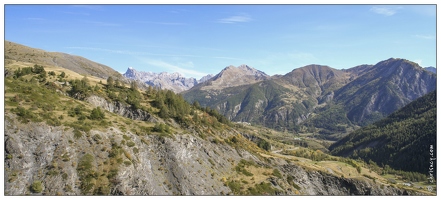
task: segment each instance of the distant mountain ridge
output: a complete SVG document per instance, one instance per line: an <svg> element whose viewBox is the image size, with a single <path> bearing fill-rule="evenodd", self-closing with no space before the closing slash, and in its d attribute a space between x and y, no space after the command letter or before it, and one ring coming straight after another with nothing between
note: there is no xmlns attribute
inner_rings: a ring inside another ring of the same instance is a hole
<svg viewBox="0 0 441 200"><path fill-rule="evenodd" d="M142 82L148 85L162 89L166 89L174 91L175 93L179 93L183 91L187 90L198 84L206 81L211 78L213 78L211 74L205 76L198 80L194 78L187 78L176 72L174 73L161 72L161 73L148 72L138 71L131 67L130 66L123 75L125 77L133 80L137 80Z"/></svg>
<svg viewBox="0 0 441 200"><path fill-rule="evenodd" d="M380 62L373 66L369 72L364 74L343 87L335 91L335 100L344 106L348 112L347 117L352 121L358 124L364 125L375 121L383 117L404 106L417 98L422 96L436 89L436 75L429 73L415 63L407 60L391 58Z"/></svg>
<svg viewBox="0 0 441 200"><path fill-rule="evenodd" d="M219 84L215 86L215 79L226 73L221 73L205 83L198 85L187 91L183 92L183 96L190 102L197 101L203 106L208 106L217 110L232 121L247 122L281 130L287 130L297 132L318 132L326 134L342 133L373 122L384 117L415 99L436 89L436 75L423 69L415 63L404 59L391 58L373 65L360 65L353 68L342 70L334 69L328 66L318 65L310 65L296 69L284 75L271 77L259 76L246 84L240 84L231 87L231 81L226 84L227 79L222 79ZM341 136L331 136L335 139ZM224 71L235 69L227 68Z"/></svg>

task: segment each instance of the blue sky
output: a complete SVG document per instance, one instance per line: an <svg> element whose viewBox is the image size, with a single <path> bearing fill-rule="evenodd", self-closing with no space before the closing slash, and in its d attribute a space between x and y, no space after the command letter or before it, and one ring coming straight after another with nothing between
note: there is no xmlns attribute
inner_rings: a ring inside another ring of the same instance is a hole
<svg viewBox="0 0 441 200"><path fill-rule="evenodd" d="M269 74L285 74L296 68L311 64L327 65L336 69L348 68L363 64L375 64L390 57L403 58L419 63L422 67L436 66L436 5L431 5L5 5L4 33L6 40L49 51L62 52L78 55L113 68L124 73L129 66L141 71L162 72L178 72L187 77L199 78L207 74L216 74L226 66L246 64Z"/></svg>

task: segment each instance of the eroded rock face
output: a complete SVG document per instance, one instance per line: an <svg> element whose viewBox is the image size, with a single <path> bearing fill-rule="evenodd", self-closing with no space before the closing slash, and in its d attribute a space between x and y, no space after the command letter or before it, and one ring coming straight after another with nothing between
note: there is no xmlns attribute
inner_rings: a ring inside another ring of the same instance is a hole
<svg viewBox="0 0 441 200"><path fill-rule="evenodd" d="M252 160L262 168L278 168L283 177L268 176L265 182L270 182L272 187L278 189L276 194L285 195L406 195L406 191L390 187L380 188L380 185L363 178L359 179L342 178L318 171L308 170L294 164L289 164L285 159L277 158L264 159L244 149L233 147L225 143L215 143L199 137L197 133L190 130L185 134L174 133L170 136L148 135L138 135L112 127L102 130L91 130L90 133L76 134L72 128L63 126L55 127L40 123L30 122L26 124L19 122L13 114L8 114L5 118L5 195L95 195L99 194L110 195L220 195L233 194L231 189L225 183L225 178L232 177L236 172L235 168L241 159ZM90 191L85 189L84 183L89 180L82 175L84 169L81 164L86 156L90 157L89 166L92 170L89 174ZM36 181L42 181L42 193L33 193L30 187ZM298 191L285 179L288 175L293 177L293 182L300 187ZM109 167L118 167L111 178ZM112 158L115 154L119 155L118 159ZM227 130L224 134L231 134ZM120 149L114 152L115 147Z"/></svg>
<svg viewBox="0 0 441 200"><path fill-rule="evenodd" d="M117 101L113 102L109 102L103 98L95 95L86 98L85 101L93 105L94 106L98 106L108 111L130 119L137 120L153 122L158 122L158 119L153 116L149 113L140 109L134 109L130 106Z"/></svg>
<svg viewBox="0 0 441 200"><path fill-rule="evenodd" d="M408 193L404 190L391 187L385 187L381 188L381 186L372 182L372 181L352 179L333 176L319 171L309 171L297 166L293 165L286 164L281 167L282 171L294 177L297 182L296 184L301 187L306 194L313 195L408 195Z"/></svg>
<svg viewBox="0 0 441 200"><path fill-rule="evenodd" d="M54 127L48 126L43 123L34 123L22 124L5 120L5 153L12 156L5 160L5 195L19 195L32 194L29 188L32 183L37 180L42 182L44 195L83 195L80 185L78 170L78 164L84 155L89 154L93 156L93 168L100 174L105 162L109 160L112 144L121 144L124 153L123 161L131 161L131 165L120 164L118 172L111 184L110 194L115 195L212 195L227 194L232 191L221 182L222 176L227 176L233 167L229 160L239 161L241 157L234 148L226 145L213 144L191 134L176 135L172 138L153 135L139 136L129 133L124 133L111 127L105 131L98 131L94 130L76 139L72 129L64 127ZM132 147L120 143L124 140L135 143ZM93 139L100 135L99 140Z"/></svg>

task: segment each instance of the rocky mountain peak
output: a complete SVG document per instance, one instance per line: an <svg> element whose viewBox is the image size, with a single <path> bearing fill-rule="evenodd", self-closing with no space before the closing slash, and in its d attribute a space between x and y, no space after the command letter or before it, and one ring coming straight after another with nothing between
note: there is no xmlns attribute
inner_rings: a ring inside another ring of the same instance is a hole
<svg viewBox="0 0 441 200"><path fill-rule="evenodd" d="M129 67L126 72L123 76L133 80L138 80L147 84L148 85L162 89L166 89L174 91L176 93L182 92L187 90L198 84L206 81L213 77L211 74L203 77L199 80L197 80L194 78L186 78L181 74L177 72L172 73L164 72L159 73L149 72L138 71L131 67Z"/></svg>
<svg viewBox="0 0 441 200"><path fill-rule="evenodd" d="M214 77L214 75L213 74L209 74L205 76L204 75L201 79L200 78L198 82L201 83L205 82Z"/></svg>
<svg viewBox="0 0 441 200"><path fill-rule="evenodd" d="M331 88L337 87L345 82L345 72L341 70L334 69L328 66L323 65L319 65L313 64L314 65L309 65L299 68L295 69L289 73L283 76L282 79L286 81L291 84L299 87L312 88L312 87L318 89L314 93L320 95L323 89L330 87Z"/></svg>
<svg viewBox="0 0 441 200"><path fill-rule="evenodd" d="M131 67L129 67L125 73L124 73L126 77L131 76L136 76L138 72L133 68Z"/></svg>
<svg viewBox="0 0 441 200"><path fill-rule="evenodd" d="M219 73L213 77L208 85L203 87L205 89L211 88L212 89L221 89L226 87L230 87L250 84L269 79L270 76L263 72L244 64L237 67L230 65L225 68Z"/></svg>
<svg viewBox="0 0 441 200"><path fill-rule="evenodd" d="M261 78L264 77L264 79L270 77L270 76L263 72L247 65L245 64L243 64L236 67L232 65L231 65L223 69L218 75L221 76L225 74L230 74L245 75L259 77Z"/></svg>
<svg viewBox="0 0 441 200"><path fill-rule="evenodd" d="M240 64L238 68L244 70L251 71L255 70L255 69L245 64L242 64L241 66Z"/></svg>

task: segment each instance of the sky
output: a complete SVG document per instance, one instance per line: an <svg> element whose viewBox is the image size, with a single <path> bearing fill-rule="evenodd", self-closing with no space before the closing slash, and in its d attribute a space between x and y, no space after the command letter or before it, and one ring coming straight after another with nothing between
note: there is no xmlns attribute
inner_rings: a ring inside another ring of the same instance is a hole
<svg viewBox="0 0 441 200"><path fill-rule="evenodd" d="M237 66L244 64L253 67L270 75L285 74L297 68L312 64L326 65L338 69L345 69L364 64L374 64L390 58L402 58L416 62L423 67L436 66L436 5L4 5L4 32L5 40L52 52L62 52L83 57L108 66L123 74L129 66L139 71L162 72L177 72L187 77L199 78L208 74L216 74L229 65Z"/></svg>

